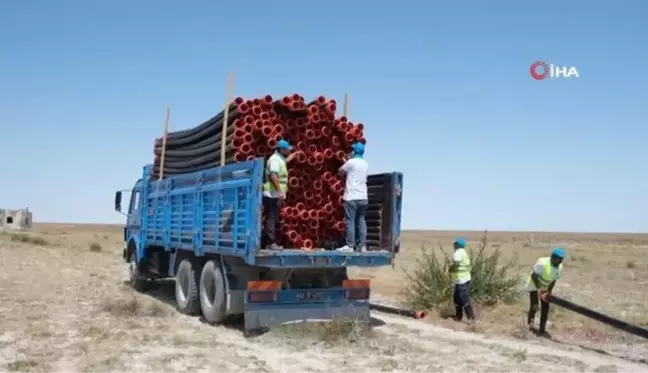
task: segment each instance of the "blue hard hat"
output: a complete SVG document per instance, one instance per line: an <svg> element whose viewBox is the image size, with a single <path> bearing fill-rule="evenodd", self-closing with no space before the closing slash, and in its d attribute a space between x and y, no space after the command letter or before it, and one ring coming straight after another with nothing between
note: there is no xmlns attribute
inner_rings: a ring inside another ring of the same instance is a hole
<svg viewBox="0 0 648 373"><path fill-rule="evenodd" d="M455 245L460 248L465 248L466 243L464 239L462 238L458 238L454 240L454 245Z"/></svg>
<svg viewBox="0 0 648 373"><path fill-rule="evenodd" d="M363 144L359 142L354 142L356 143L352 144L352 149L355 154L362 155L364 154L365 148L364 144Z"/></svg>
<svg viewBox="0 0 648 373"><path fill-rule="evenodd" d="M287 140L282 140L284 139L277 141L277 149L283 149L292 150L293 148Z"/></svg>
<svg viewBox="0 0 648 373"><path fill-rule="evenodd" d="M551 256L554 256L563 259L565 256L565 250L562 248L554 248L551 253Z"/></svg>

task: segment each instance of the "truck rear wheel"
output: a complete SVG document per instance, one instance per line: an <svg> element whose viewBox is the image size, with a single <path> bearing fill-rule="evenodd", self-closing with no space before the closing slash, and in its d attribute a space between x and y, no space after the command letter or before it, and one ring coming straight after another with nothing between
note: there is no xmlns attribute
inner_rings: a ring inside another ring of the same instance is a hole
<svg viewBox="0 0 648 373"><path fill-rule="evenodd" d="M175 294L177 307L181 313L193 315L200 313L199 288L199 283L200 279L198 275L200 268L196 268L198 263L183 258L178 268L175 279Z"/></svg>
<svg viewBox="0 0 648 373"><path fill-rule="evenodd" d="M215 260L210 260L204 265L200 278L200 304L203 315L208 322L213 323L220 323L225 316L225 286L224 275L220 265Z"/></svg>

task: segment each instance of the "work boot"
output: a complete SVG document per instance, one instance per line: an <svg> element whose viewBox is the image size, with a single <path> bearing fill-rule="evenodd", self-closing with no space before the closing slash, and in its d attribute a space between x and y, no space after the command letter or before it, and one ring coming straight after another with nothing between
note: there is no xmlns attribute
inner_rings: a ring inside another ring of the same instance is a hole
<svg viewBox="0 0 648 373"><path fill-rule="evenodd" d="M337 249L336 250L336 251L343 252L353 252L354 250L353 248L348 245L344 245L344 246Z"/></svg>
<svg viewBox="0 0 648 373"><path fill-rule="evenodd" d="M363 247L360 247L356 250L359 252L366 252L367 250L366 246L361 246Z"/></svg>
<svg viewBox="0 0 648 373"><path fill-rule="evenodd" d="M279 251L283 250L283 247L274 243L266 246L266 250Z"/></svg>
<svg viewBox="0 0 648 373"><path fill-rule="evenodd" d="M541 330L537 332L539 337L543 337L549 339L553 338L552 337L550 333L549 333L545 330Z"/></svg>

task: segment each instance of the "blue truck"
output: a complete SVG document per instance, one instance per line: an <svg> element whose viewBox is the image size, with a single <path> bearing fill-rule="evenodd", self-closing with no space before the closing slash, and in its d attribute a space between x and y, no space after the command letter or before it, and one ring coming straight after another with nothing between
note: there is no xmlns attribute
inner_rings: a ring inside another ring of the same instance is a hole
<svg viewBox="0 0 648 373"><path fill-rule="evenodd" d="M201 315L210 323L219 323L229 316L243 316L246 332L291 322L332 320L337 318L369 320L370 281L365 279L348 279L347 267L374 267L391 265L400 247L402 191L403 175L397 172L372 175L368 179L369 205L367 218L368 232L367 252L339 252L328 249L304 250L297 248L286 248L280 252L261 249L262 193L264 158L257 158L191 173L169 176L161 180L151 179L152 165L144 165L142 178L132 188L127 212L122 212L122 190L115 193L115 210L126 215L123 257L129 268L131 286L138 291L144 291L158 279L175 278L175 294L177 309L184 314Z"/></svg>

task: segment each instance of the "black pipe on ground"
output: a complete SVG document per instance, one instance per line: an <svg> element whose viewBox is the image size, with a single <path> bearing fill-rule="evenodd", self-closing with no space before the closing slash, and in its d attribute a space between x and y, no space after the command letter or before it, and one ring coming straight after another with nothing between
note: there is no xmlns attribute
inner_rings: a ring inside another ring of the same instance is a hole
<svg viewBox="0 0 648 373"><path fill-rule="evenodd" d="M643 327L631 324L626 322L603 314L554 295L547 296L547 301L556 305L603 323L605 324L632 334L648 339L648 329Z"/></svg>
<svg viewBox="0 0 648 373"><path fill-rule="evenodd" d="M412 310L383 305L373 303L369 303L370 309L382 312L400 315L402 316L411 317L417 319L421 319L426 316L426 312L421 310Z"/></svg>

